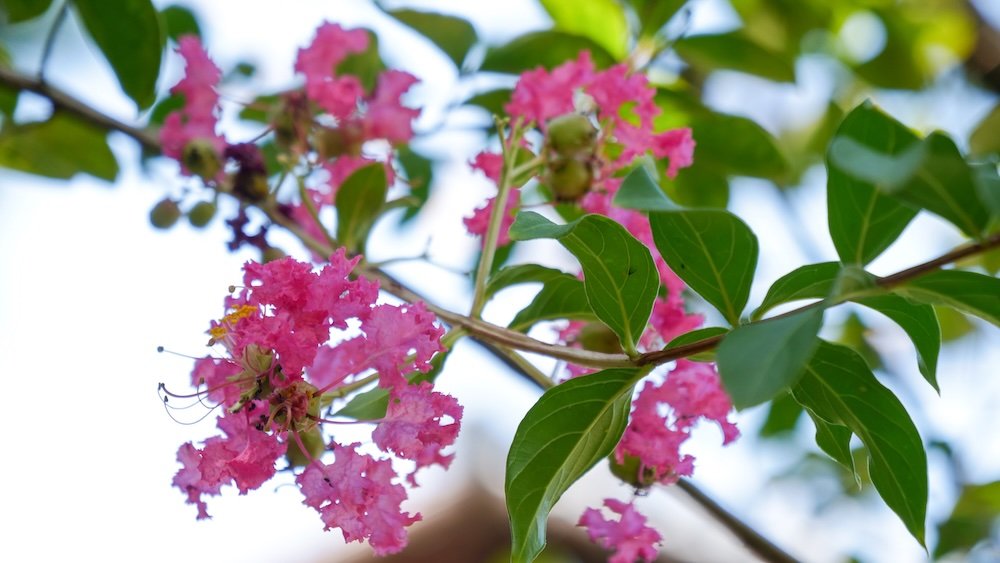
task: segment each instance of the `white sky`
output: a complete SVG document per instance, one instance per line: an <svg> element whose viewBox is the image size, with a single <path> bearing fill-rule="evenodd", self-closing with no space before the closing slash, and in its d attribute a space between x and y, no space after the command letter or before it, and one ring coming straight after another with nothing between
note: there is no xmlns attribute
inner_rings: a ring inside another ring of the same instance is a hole
<svg viewBox="0 0 1000 563"><path fill-rule="evenodd" d="M60 561L95 555L102 560L190 561L235 562L301 561L342 544L339 532L323 533L316 512L304 506L295 487L267 485L243 499L231 493L209 500L210 521L195 522L195 511L170 484L178 445L214 434L214 417L196 426L180 426L165 414L155 392L158 381L183 390L191 368L189 360L155 353L156 345L192 355L203 355L207 321L219 315L227 286L240 280L240 265L253 255L226 253L227 234L218 220L204 232L182 225L167 233L151 231L146 217L154 202L182 185L168 164L158 163L148 177L135 169L136 147L124 138L111 138L124 168L116 187L83 177L64 184L0 170L0 351L8 382L6 454L0 464L0 511L5 521L0 561ZM924 557L893 516L872 503L864 508L839 507L816 520L808 519L812 506L767 484L768 473L787 467L788 448L747 440L727 449L718 448L719 432L708 428L695 439L699 481L781 543L810 560L829 561L833 550L864 543L877 561L917 561ZM344 0L299 2L286 12L279 3L256 1L198 3L210 51L224 68L244 58L259 62L264 89L288 84L294 54L324 18L350 25L373 25L382 33L385 58L426 79L418 98L446 98L454 85L445 60L363 4ZM1000 356L995 328L961 343L942 358L939 374L944 396L940 399L919 383L911 348L889 326L887 355L917 394L902 400L925 407L915 418L919 426L932 422L967 455L972 478L994 480L1000 470L1000 443L982 438L996 432L993 414L1000 398L996 377ZM408 507L429 517L434 495L446 494L449 475L460 476L482 465L500 464L516 423L537 395L466 346L459 347L441 384L466 404L465 444L451 473L432 470ZM462 269L475 242L463 234L459 218L488 192L485 185L460 166L482 140L475 135L456 134L430 148L459 147L463 155L448 167L435 208L443 214L421 224L402 243L373 251L418 254L431 234L433 258ZM734 206L761 237L762 258L757 299L770 281L808 259L799 252L783 252L793 234L772 227L782 221L765 191L749 180L734 188ZM60 41L49 75L108 111L127 117L131 110L106 72L94 64L71 24ZM499 42L519 29L544 26L544 17L531 2L475 3L475 21L484 37ZM924 260L958 240L952 230L929 218L909 231L894 256L875 266L889 270ZM401 269L442 302L460 309L468 299L461 279L432 268ZM809 213L807 231L826 259L830 258L818 178L794 202ZM644 509L669 522L674 506L665 494L644 499ZM954 491L932 485L931 515L939 518L948 508ZM506 302L487 311L498 320L508 316L531 295L517 292ZM940 98L908 104L885 98L894 110L920 116ZM982 97L946 91L940 97L967 101L973 115L989 105ZM824 91L821 77L786 93L794 97ZM569 505L597 504L604 490L581 491ZM424 2L445 11L470 11L467 2ZM717 93L713 103L732 111L754 112ZM742 414L747 434L755 432L760 412ZM236 99L247 91L237 86L226 92ZM388 224L378 233L392 235Z"/></svg>

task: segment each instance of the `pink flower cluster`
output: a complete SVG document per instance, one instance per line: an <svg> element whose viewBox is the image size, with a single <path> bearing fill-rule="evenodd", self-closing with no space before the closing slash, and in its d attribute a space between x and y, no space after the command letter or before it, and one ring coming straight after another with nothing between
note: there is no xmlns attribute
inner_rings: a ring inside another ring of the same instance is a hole
<svg viewBox="0 0 1000 563"><path fill-rule="evenodd" d="M378 554L394 553L406 545L405 527L420 518L399 509L407 490L399 483L390 458L379 459L356 451L359 444L343 445L330 440L333 463L325 463L323 450L312 451L302 437L318 433L326 421L318 412L332 402L323 395L373 373L378 375L378 385L387 390L389 402L385 416L376 422L372 442L382 450L416 466L408 476L409 485L416 486L414 475L419 469L436 464L447 467L452 459L441 451L455 442L463 410L452 397L434 391L430 383L410 384L404 374L429 370L431 357L444 350L439 340L443 332L422 304L399 306L377 303L378 284L349 276L358 259L348 260L341 250L318 273L308 264L287 258L264 264L248 263L244 268L244 287L227 300L227 315L211 325L212 341L224 347L227 357L198 359L192 374L193 384L207 388L202 393L224 410L217 423L225 435L208 438L199 449L189 442L181 447L177 456L183 467L173 481L198 508L198 518L208 518L204 495L218 495L222 486L233 483L242 494L261 485L276 473L278 460L291 446L310 458L296 480L305 497L305 503L318 511L327 528L340 527L347 541L367 540ZM347 329L350 318L361 333L331 344L331 329Z"/></svg>
<svg viewBox="0 0 1000 563"><path fill-rule="evenodd" d="M640 560L653 561L658 553L654 545L661 540L661 536L652 528L646 525L646 518L635 509L633 505L614 499L606 499L604 503L606 507L619 515L619 520L606 520L598 509L588 508L580 518L578 525L586 527L591 541L610 549L614 549L615 553L609 558L609 563L633 563Z"/></svg>
<svg viewBox="0 0 1000 563"><path fill-rule="evenodd" d="M186 61L185 77L170 90L172 94L184 96L184 107L167 115L160 133L163 154L181 162L183 174L192 174L185 163L184 152L189 143L197 141L205 143L214 153L216 160L220 162L226 145L225 139L216 132L219 107L219 95L216 89L221 78L221 71L208 56L197 37L193 36L184 36L178 40L178 51Z"/></svg>

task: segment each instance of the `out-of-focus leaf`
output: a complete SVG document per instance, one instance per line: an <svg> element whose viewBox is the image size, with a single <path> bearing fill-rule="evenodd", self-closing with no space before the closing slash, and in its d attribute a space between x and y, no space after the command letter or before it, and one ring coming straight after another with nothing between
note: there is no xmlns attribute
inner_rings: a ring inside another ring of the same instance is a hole
<svg viewBox="0 0 1000 563"><path fill-rule="evenodd" d="M383 163L373 163L365 166L352 173L343 183L337 191L335 201L337 216L337 241L352 252L363 252L368 233L385 202L387 185L385 169Z"/></svg>
<svg viewBox="0 0 1000 563"><path fill-rule="evenodd" d="M9 118L14 115L20 92L15 89L0 85L0 116ZM11 64L10 54L4 48L0 43L0 68L10 68Z"/></svg>
<svg viewBox="0 0 1000 563"><path fill-rule="evenodd" d="M921 439L905 408L890 390L881 385L861 357L848 348L822 341L805 369L806 373L792 389L793 397L814 416L830 424L846 427L861 439L869 452L869 467L872 481L885 502L901 519L913 536L923 545L928 489L926 453Z"/></svg>
<svg viewBox="0 0 1000 563"><path fill-rule="evenodd" d="M688 36L677 41L675 47L679 55L696 67L706 71L718 69L726 69L744 72L779 82L795 82L795 71L793 61L788 57L764 48L747 37L741 32L729 32L725 33Z"/></svg>
<svg viewBox="0 0 1000 563"><path fill-rule="evenodd" d="M970 137L969 143L972 154L976 155L980 155L1000 153L1000 104L998 104L982 119L973 132Z"/></svg>
<svg viewBox="0 0 1000 563"><path fill-rule="evenodd" d="M555 29L589 38L601 46L617 60L623 59L627 53L628 27L622 6L614 0L589 0L582 2L575 0L540 0L541 4L552 18L555 24Z"/></svg>
<svg viewBox="0 0 1000 563"><path fill-rule="evenodd" d="M767 438L780 436L792 431L797 426L804 409L787 392L780 394L771 402L766 419L759 432L759 436Z"/></svg>
<svg viewBox="0 0 1000 563"><path fill-rule="evenodd" d="M640 27L639 32L641 36L652 36L658 31L686 4L688 0L628 0L635 12Z"/></svg>
<svg viewBox="0 0 1000 563"><path fill-rule="evenodd" d="M162 126L167 116L172 112L183 108L185 104L183 95L175 95L171 94L157 102L151 109L149 113L149 124L155 126Z"/></svg>
<svg viewBox="0 0 1000 563"><path fill-rule="evenodd" d="M756 236L744 222L731 213L721 210L687 210L650 213L650 224L654 241L658 250L672 270L694 290L720 311L732 326L738 325L741 312L746 304L757 261L758 247Z"/></svg>
<svg viewBox="0 0 1000 563"><path fill-rule="evenodd" d="M972 272L953 270L938 270L910 280L895 288L895 292L913 300L936 305L946 305L967 313L980 317L1000 327L1000 279L994 277Z"/></svg>
<svg viewBox="0 0 1000 563"><path fill-rule="evenodd" d="M466 100L464 104L475 106L482 108L492 115L505 115L504 106L509 102L512 90L508 88L500 88L479 93Z"/></svg>
<svg viewBox="0 0 1000 563"><path fill-rule="evenodd" d="M401 224L405 223L417 215L430 196L430 189L433 182L433 167L432 162L429 158L413 151L408 145L397 149L397 157L403 168L410 190L410 196L415 197L419 204L408 207L400 219Z"/></svg>
<svg viewBox="0 0 1000 563"><path fill-rule="evenodd" d="M1000 176L995 162L985 162L971 165L975 187L979 198L986 207L989 213L994 217L1000 216Z"/></svg>
<svg viewBox="0 0 1000 563"><path fill-rule="evenodd" d="M533 561L545 545L547 517L551 509L566 490L595 464L609 454L620 439L627 422L632 389L644 372L633 369L610 369L570 380L546 391L521 422L515 434L506 462L505 493L512 534L511 561L526 562Z"/></svg>
<svg viewBox="0 0 1000 563"><path fill-rule="evenodd" d="M722 327L704 327L706 328L697 329L680 335L671 340L663 349L664 351L695 343L727 333L729 329ZM715 362L715 351L711 349L691 356L687 357L688 360L702 362Z"/></svg>
<svg viewBox="0 0 1000 563"><path fill-rule="evenodd" d="M258 96L249 104L243 107L238 114L241 119L263 123L270 123L275 115L273 109L280 100L280 94L268 94Z"/></svg>
<svg viewBox="0 0 1000 563"><path fill-rule="evenodd" d="M424 12L406 9L388 10L388 14L424 36L440 49L460 68L470 48L479 40L474 27L466 20L453 16L430 12Z"/></svg>
<svg viewBox="0 0 1000 563"><path fill-rule="evenodd" d="M119 0L112 2L105 0L72 0L83 24L111 66L124 92L142 109L149 107L155 99L157 81L160 69L163 43L159 15L150 0Z"/></svg>
<svg viewBox="0 0 1000 563"><path fill-rule="evenodd" d="M638 339L646 325L659 287L659 279L649 250L618 223L604 216L586 215L567 225L557 225L535 212L521 212L510 229L511 239L518 240L549 238L556 239L577 258L583 270L585 291L594 313L618 335L625 351L633 354Z"/></svg>
<svg viewBox="0 0 1000 563"><path fill-rule="evenodd" d="M619 207L644 211L668 211L680 208L668 198L643 166L636 166L624 179L619 189L615 194L613 204Z"/></svg>
<svg viewBox="0 0 1000 563"><path fill-rule="evenodd" d="M783 317L771 319L739 327L726 336L718 348L716 353L719 372L724 386L737 408L741 409L765 402L777 396L782 390L794 385L804 372L805 366L819 342L817 336L822 324L824 310L818 306Z"/></svg>
<svg viewBox="0 0 1000 563"><path fill-rule="evenodd" d="M504 73L515 74L540 66L551 69L569 60L575 60L581 51L589 51L596 67L601 68L613 65L614 59L605 49L588 38L559 31L550 30L526 33L502 45L489 49L481 65L481 70Z"/></svg>
<svg viewBox="0 0 1000 563"><path fill-rule="evenodd" d="M487 299L491 297L501 290L511 286L526 283L545 283L566 274L559 270L535 264L519 264L502 268L490 277L485 289L484 294Z"/></svg>
<svg viewBox="0 0 1000 563"><path fill-rule="evenodd" d="M377 35L370 30L366 30L369 39L367 49L360 53L349 53L337 66L334 72L338 75L352 75L358 78L366 92L372 92L376 86L379 75L387 68L379 55L379 40Z"/></svg>
<svg viewBox="0 0 1000 563"><path fill-rule="evenodd" d="M112 182L117 176L119 168L116 160L107 143L107 131L96 127L75 117L56 112L48 121L16 125L7 123L0 133L0 166L42 176L59 179L68 179L79 173L85 173Z"/></svg>
<svg viewBox="0 0 1000 563"><path fill-rule="evenodd" d="M990 531L1000 516L1000 480L989 483L965 485L949 517L938 526L938 543L934 550L934 558L936 559L955 551L970 549L980 542L989 537Z"/></svg>
<svg viewBox="0 0 1000 563"><path fill-rule="evenodd" d="M917 30L888 11L877 10L876 13L884 26L886 37L884 48L878 55L854 68L858 75L873 85L885 88L915 90L924 86L929 77L919 65L915 57L914 49L917 43Z"/></svg>
<svg viewBox="0 0 1000 563"><path fill-rule="evenodd" d="M32 19L45 13L52 4L52 0L0 0L0 13L6 13L7 21L12 24Z"/></svg>
<svg viewBox="0 0 1000 563"><path fill-rule="evenodd" d="M951 342L959 339L970 333L975 331L976 326L972 323L966 315L948 306L932 305L938 318L943 342Z"/></svg>
<svg viewBox="0 0 1000 563"><path fill-rule="evenodd" d="M844 263L863 265L871 261L895 241L916 214L917 209L880 192L872 183L857 179L840 168L827 156L828 176L827 195L829 230L838 254ZM850 112L838 129L836 136L850 139L875 151L891 155L901 154L919 141L916 135L874 106L868 101Z"/></svg>
<svg viewBox="0 0 1000 563"><path fill-rule="evenodd" d="M589 304L583 281L571 275L563 273L557 277L547 280L532 302L515 316L509 325L509 329L525 332L539 321L563 319L593 321L598 319Z"/></svg>
<svg viewBox="0 0 1000 563"><path fill-rule="evenodd" d="M197 19L193 12L186 7L177 5L170 5L163 9L160 13L164 25L166 36L175 41L185 35L193 35L201 37L202 33Z"/></svg>
<svg viewBox="0 0 1000 563"><path fill-rule="evenodd" d="M756 122L744 117L711 112L706 112L692 116L690 125L697 144L695 150L695 161L705 168L730 174L766 178L775 178L780 177L787 172L788 163L778 148L776 140Z"/></svg>
<svg viewBox="0 0 1000 563"><path fill-rule="evenodd" d="M671 179L664 174L666 164L664 160L657 163L661 173L660 177L663 188L669 197L680 205L690 208L710 208L725 209L728 205L730 189L729 181L723 172L700 160L696 159L693 165L680 170L675 178Z"/></svg>

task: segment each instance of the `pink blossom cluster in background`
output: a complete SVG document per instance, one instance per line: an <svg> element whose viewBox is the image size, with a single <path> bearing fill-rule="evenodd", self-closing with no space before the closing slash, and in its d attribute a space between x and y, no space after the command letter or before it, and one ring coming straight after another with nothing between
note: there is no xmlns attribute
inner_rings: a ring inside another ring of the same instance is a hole
<svg viewBox="0 0 1000 563"><path fill-rule="evenodd" d="M173 481L198 508L198 518L209 517L203 495L218 495L222 486L233 483L242 494L261 485L275 475L279 459L290 447L307 457L296 480L308 505L318 510L327 528L341 528L347 541L368 541L379 555L396 552L406 545L405 527L421 517L403 512L400 505L408 496L389 457L378 458L357 452L358 443L345 445L324 437L320 448L312 448L303 441L328 426L321 412L331 405L323 397L374 372L389 398L385 417L375 421L372 442L384 452L415 464L406 478L410 486L416 486L415 472L435 464L447 467L452 458L441 451L455 442L463 411L453 397L436 392L430 383L409 384L404 374L429 371L431 358L444 350L439 341L443 331L421 304L400 306L377 303L378 284L349 276L358 259L347 260L342 250L317 272L309 264L286 258L265 264L247 263L242 288L226 300L227 315L211 325L212 340L226 352L224 357L197 360L191 382L222 410L217 422L224 435L207 438L200 448L187 442L177 454L182 467ZM331 341L331 332L346 329L351 318L360 325L360 335Z"/></svg>

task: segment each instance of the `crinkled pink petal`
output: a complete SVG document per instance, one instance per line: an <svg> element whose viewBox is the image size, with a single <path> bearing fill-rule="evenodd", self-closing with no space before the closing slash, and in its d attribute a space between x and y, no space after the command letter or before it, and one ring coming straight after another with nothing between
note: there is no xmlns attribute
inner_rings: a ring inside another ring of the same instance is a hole
<svg viewBox="0 0 1000 563"><path fill-rule="evenodd" d="M389 460L377 460L367 455L358 454L355 450L360 444L356 443L346 447L332 442L335 459L332 464L312 463L295 479L305 498L304 503L318 511L327 529L341 528L347 542L367 540L377 555L387 555L402 550L407 541L405 527L421 519L419 514L411 515L401 510L400 506L407 496L402 485L391 483L395 474Z"/></svg>
<svg viewBox="0 0 1000 563"><path fill-rule="evenodd" d="M694 362L681 358L668 376L667 383L660 390L659 399L671 405L677 419L677 426L682 428L691 426L700 417L715 421L722 428L724 436L724 444L728 444L740 435L738 428L727 418L733 407L730 399L722 388L720 379L714 364Z"/></svg>
<svg viewBox="0 0 1000 563"><path fill-rule="evenodd" d="M419 81L412 75L398 70L389 70L380 74L374 96L368 103L365 118L366 137L376 139L385 139L391 143L405 143L413 137L412 122L420 115L420 110L406 107L401 104L400 97L414 84Z"/></svg>
<svg viewBox="0 0 1000 563"><path fill-rule="evenodd" d="M233 378L242 372L243 368L238 364L230 360L206 357L196 360L192 375L192 384L196 387L205 386L208 391L208 398L227 407L232 405L238 401L242 393L242 387Z"/></svg>
<svg viewBox="0 0 1000 563"><path fill-rule="evenodd" d="M199 140L207 141L215 151L220 160L226 144L225 139L216 133L217 115L219 103L219 96L216 89L221 78L221 71L208 56L202 47L199 38L192 36L184 36L178 40L178 51L186 61L185 76L171 89L171 93L184 96L184 107L167 115L160 133L163 155L181 161L185 147L190 141ZM191 174L181 162L183 174Z"/></svg>
<svg viewBox="0 0 1000 563"><path fill-rule="evenodd" d="M577 524L586 528L590 540L616 552L608 559L609 563L633 563L641 560L654 561L658 552L655 546L662 538L656 530L648 526L646 518L636 510L631 503L626 503L613 499L606 499L603 504L621 517L617 521L605 519L599 510L592 508L586 509Z"/></svg>
<svg viewBox="0 0 1000 563"><path fill-rule="evenodd" d="M522 74L511 95L511 100L504 108L512 117L521 117L528 121L533 121L543 130L548 120L574 111L574 94L592 80L594 75L594 67L588 51L582 51L576 61L569 61L556 67L550 72L541 67Z"/></svg>
<svg viewBox="0 0 1000 563"><path fill-rule="evenodd" d="M664 344L668 343L676 337L701 327L704 322L704 316L700 314L689 314L684 310L682 299L667 299L657 298L654 303L649 322L653 329L655 334Z"/></svg>
<svg viewBox="0 0 1000 563"><path fill-rule="evenodd" d="M502 169L504 163L502 154L486 151L482 151L476 155L470 165L474 169L481 171L484 175L498 185L501 179Z"/></svg>
<svg viewBox="0 0 1000 563"><path fill-rule="evenodd" d="M654 136L651 149L656 158L669 158L669 163L666 173L670 178L674 178L680 169L690 166L693 162L695 145L690 128L681 128L667 131Z"/></svg>
<svg viewBox="0 0 1000 563"><path fill-rule="evenodd" d="M374 443L384 450L415 462L416 468L409 478L412 485L416 486L414 475L420 468L438 464L447 469L454 455L443 455L441 451L455 442L460 429L463 410L454 397L433 391L431 383L423 382L418 385L400 385L391 390L385 418L378 424L372 435Z"/></svg>
<svg viewBox="0 0 1000 563"><path fill-rule="evenodd" d="M470 234L482 236L484 242L496 198L489 198L484 205L474 210L473 215L462 220ZM516 212L520 207L520 189L511 189L506 202L505 211L502 217L497 245L502 246L508 244L511 240L509 234L509 230L514 221Z"/></svg>
<svg viewBox="0 0 1000 563"><path fill-rule="evenodd" d="M312 43L307 47L299 50L294 69L305 75L307 96L334 116L342 118L348 116L356 109L358 100L363 97L364 91L359 80L353 76L336 77L334 73L335 67L350 54L363 52L367 49L369 41L368 34L362 29L346 30L337 24L326 22L317 29Z"/></svg>

